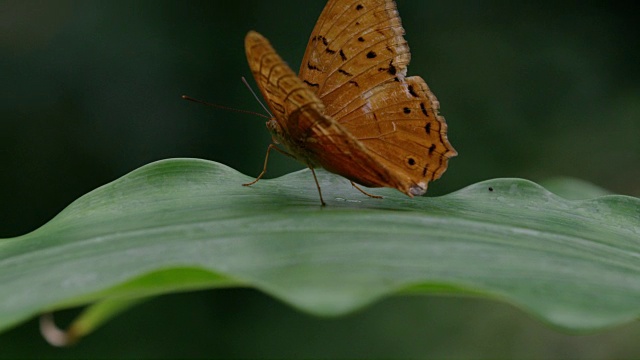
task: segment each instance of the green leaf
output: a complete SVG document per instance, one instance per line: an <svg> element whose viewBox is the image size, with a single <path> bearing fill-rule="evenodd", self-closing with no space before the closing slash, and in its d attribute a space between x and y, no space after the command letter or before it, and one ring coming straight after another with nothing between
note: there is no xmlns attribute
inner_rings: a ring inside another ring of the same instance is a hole
<svg viewBox="0 0 640 360"><path fill-rule="evenodd" d="M583 180L566 177L558 177L545 180L540 184L548 190L567 199L578 200L591 198L613 194L607 190L594 185Z"/></svg>
<svg viewBox="0 0 640 360"><path fill-rule="evenodd" d="M241 286L257 288L303 311L319 315L343 315L394 293L455 293L494 298L512 304L553 325L577 331L595 330L635 320L640 314L640 199L614 195L579 201L566 200L529 181L517 179L487 180L442 197L411 199L393 189L372 189L372 193L384 195L384 199L370 199L352 188L347 180L323 171L317 171L327 206L321 207L313 178L307 170L270 180L262 180L250 188L239 185L252 179L218 163L191 159L176 159L157 162L143 167L78 199L43 227L20 237L0 240L0 329L5 329L40 313L87 303L116 300L115 305L94 313L95 323L85 326L83 334L137 299L159 294L205 288Z"/></svg>

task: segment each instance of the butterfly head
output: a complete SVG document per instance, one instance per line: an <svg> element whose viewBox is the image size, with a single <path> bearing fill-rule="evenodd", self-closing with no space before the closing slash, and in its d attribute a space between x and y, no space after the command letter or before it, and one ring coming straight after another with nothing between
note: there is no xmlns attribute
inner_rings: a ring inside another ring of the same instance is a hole
<svg viewBox="0 0 640 360"><path fill-rule="evenodd" d="M275 144L279 144L283 143L284 136L282 126L280 125L275 117L273 117L268 120L266 124L267 129L268 129L272 136L272 139Z"/></svg>

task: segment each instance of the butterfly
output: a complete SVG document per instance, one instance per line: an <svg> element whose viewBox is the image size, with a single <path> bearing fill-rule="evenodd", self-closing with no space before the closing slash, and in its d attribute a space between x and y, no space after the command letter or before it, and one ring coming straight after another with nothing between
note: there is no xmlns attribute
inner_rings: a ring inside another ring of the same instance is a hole
<svg viewBox="0 0 640 360"><path fill-rule="evenodd" d="M448 159L458 154L447 139L447 125L444 118L439 115L439 102L420 76L407 76L410 52L395 2L391 0L329 0L321 14L311 35L297 76L275 51L266 38L252 30L245 37L245 48L249 66L272 115L266 124L274 142L268 147L263 170L253 182L244 185L253 185L265 175L270 151L275 149L300 161L310 168L317 186L321 203L325 205L314 169L320 167L349 179L354 187L367 195L374 197L356 185L396 188L410 197L422 195L426 192L428 183L441 177L448 165Z"/></svg>

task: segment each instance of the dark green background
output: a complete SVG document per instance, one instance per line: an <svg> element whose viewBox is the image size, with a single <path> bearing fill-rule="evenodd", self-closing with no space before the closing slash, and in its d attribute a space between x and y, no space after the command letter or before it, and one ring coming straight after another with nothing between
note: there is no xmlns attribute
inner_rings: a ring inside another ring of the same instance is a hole
<svg viewBox="0 0 640 360"><path fill-rule="evenodd" d="M242 42L247 30L256 29L265 35L296 70L311 30L325 2L313 1L118 2L0 1L0 162L0 237L13 237L37 228L81 195L151 161L173 157L195 157L220 161L252 176L258 175L270 137L261 118L216 110L181 100L182 93L239 109L261 110L239 79L249 75ZM527 2L491 1L399 1L398 5L413 56L408 75L422 75L438 97L450 128L449 139L458 151L443 179L430 186L430 195L443 194L484 179L499 177L522 177L537 181L556 176L575 176L623 194L640 196L640 57L638 16L632 8L610 2L572 4L560 1ZM71 350L50 349L39 336L35 320L0 336L0 357L26 356L231 357L375 357L576 357L640 357L638 323L591 336L566 336L508 306L484 300L446 298L393 298L346 318L326 320L303 315L252 290L222 290L162 297L142 305L116 319ZM277 155L270 162L268 178L303 168L291 160ZM76 314L71 311L62 313L63 322Z"/></svg>

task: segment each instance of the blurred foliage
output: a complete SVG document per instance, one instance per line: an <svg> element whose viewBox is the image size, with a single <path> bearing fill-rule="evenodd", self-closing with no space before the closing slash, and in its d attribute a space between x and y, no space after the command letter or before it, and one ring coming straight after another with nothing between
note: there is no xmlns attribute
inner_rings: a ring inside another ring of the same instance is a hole
<svg viewBox="0 0 640 360"><path fill-rule="evenodd" d="M250 175L258 175L270 137L261 118L215 110L181 100L179 95L186 94L231 107L261 111L239 78L250 75L244 58L243 37L250 28L263 32L295 70L301 58L310 32L325 1L252 1L179 2L171 1L97 2L0 1L0 131L2 171L0 175L0 237L16 236L35 229L81 195L150 161L171 157L196 157L220 161ZM459 153L442 179L430 186L430 195L443 194L479 180L503 176L528 178L536 181L553 176L573 176L623 194L640 196L640 79L637 14L631 3L599 2L417 1L397 0L413 56L408 73L423 76L439 99L450 129L449 138ZM234 290L183 295L157 300L125 315L72 350L62 352L42 346L34 321L0 336L1 356L51 355L204 356L309 356L421 354L457 357L527 355L546 357L639 357L638 349L627 344L640 333L639 325L594 337L571 337L556 334L503 305L467 299L394 299L350 318L330 321L305 317L251 291ZM277 176L303 167L290 159L274 155L267 177ZM374 352L385 344L396 353ZM397 331L398 335L384 341L380 340Z"/></svg>

